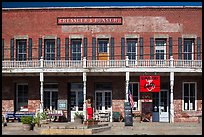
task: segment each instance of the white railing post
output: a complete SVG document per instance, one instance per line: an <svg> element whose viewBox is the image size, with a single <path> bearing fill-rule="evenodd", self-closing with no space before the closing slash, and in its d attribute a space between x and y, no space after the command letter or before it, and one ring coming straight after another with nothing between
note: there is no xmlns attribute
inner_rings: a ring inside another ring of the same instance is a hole
<svg viewBox="0 0 204 137"><path fill-rule="evenodd" d="M40 62L40 67L43 68L43 57L41 55Z"/></svg>
<svg viewBox="0 0 204 137"><path fill-rule="evenodd" d="M173 56L170 56L170 67L173 67L174 65L174 61Z"/></svg>
<svg viewBox="0 0 204 137"><path fill-rule="evenodd" d="M126 67L130 66L129 65L129 59L127 55L125 61L126 59Z"/></svg>
<svg viewBox="0 0 204 137"><path fill-rule="evenodd" d="M86 57L84 57L83 60L83 68L86 68Z"/></svg>

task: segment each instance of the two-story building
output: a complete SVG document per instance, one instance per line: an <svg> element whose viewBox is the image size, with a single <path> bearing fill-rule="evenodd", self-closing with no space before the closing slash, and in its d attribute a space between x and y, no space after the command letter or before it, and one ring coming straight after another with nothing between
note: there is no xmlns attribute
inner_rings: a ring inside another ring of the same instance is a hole
<svg viewBox="0 0 204 137"><path fill-rule="evenodd" d="M124 115L124 102L128 100L128 93L131 92L133 96L134 104L133 112L152 112L152 122L194 122L198 121L198 117L202 112L202 7L197 6L191 7L170 7L154 6L152 7L73 7L55 8L51 7L47 8L2 8L2 109L3 113L10 111L16 112L21 111L35 112L39 108L42 112L44 108L55 109L62 109L69 121L73 121L74 113L78 111L86 114L86 102L87 98L91 98L94 112L110 112L110 121L112 121L112 114L116 111Z"/></svg>

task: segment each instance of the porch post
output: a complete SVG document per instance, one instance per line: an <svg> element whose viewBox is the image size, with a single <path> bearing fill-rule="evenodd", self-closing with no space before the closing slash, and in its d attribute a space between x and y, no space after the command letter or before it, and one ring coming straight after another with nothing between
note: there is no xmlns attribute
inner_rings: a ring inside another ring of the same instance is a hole
<svg viewBox="0 0 204 137"><path fill-rule="evenodd" d="M41 69L40 76L40 112L43 112L43 83L44 79L43 70L43 57L41 57L40 62L40 66L42 70Z"/></svg>
<svg viewBox="0 0 204 137"><path fill-rule="evenodd" d="M174 79L174 72L171 71L170 74L170 123L174 123L174 108L173 97L173 93ZM173 58L171 55L170 60L170 67L173 67Z"/></svg>
<svg viewBox="0 0 204 137"><path fill-rule="evenodd" d="M126 102L128 102L128 93L129 81L129 72L126 72Z"/></svg>
<svg viewBox="0 0 204 137"><path fill-rule="evenodd" d="M86 72L83 72L83 91L84 99L83 110L84 120L87 120L86 109L86 81L87 77L86 76Z"/></svg>

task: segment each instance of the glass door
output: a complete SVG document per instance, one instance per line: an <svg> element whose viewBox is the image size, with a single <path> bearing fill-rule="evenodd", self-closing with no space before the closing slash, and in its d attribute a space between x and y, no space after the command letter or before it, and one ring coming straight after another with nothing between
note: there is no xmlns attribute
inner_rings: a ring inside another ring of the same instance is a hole
<svg viewBox="0 0 204 137"><path fill-rule="evenodd" d="M80 83L72 83L71 86L71 122L74 122L74 117L76 112L83 113L83 104L84 100L83 95L83 85Z"/></svg>
<svg viewBox="0 0 204 137"><path fill-rule="evenodd" d="M57 108L58 96L58 91L55 89L44 89L44 97L43 95L44 99L44 109L55 110L57 110L58 106Z"/></svg>
<svg viewBox="0 0 204 137"><path fill-rule="evenodd" d="M162 90L160 91L159 106L159 121L162 122L169 122L169 101L168 90Z"/></svg>

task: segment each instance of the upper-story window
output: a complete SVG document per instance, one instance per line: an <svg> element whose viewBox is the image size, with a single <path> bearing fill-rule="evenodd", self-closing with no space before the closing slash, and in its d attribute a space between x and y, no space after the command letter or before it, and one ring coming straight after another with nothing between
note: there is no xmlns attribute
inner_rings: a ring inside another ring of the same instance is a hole
<svg viewBox="0 0 204 137"><path fill-rule="evenodd" d="M155 51L156 59L159 60L166 60L166 39L155 39L156 43Z"/></svg>
<svg viewBox="0 0 204 137"><path fill-rule="evenodd" d="M44 42L44 49L45 47L44 51L45 55L43 56L45 56L45 60L55 60L55 39L45 39Z"/></svg>
<svg viewBox="0 0 204 137"><path fill-rule="evenodd" d="M189 39L191 38L187 39L189 38L184 38L184 49L183 50L184 60L193 60L194 59L193 56L194 58L193 54L194 44L194 39Z"/></svg>
<svg viewBox="0 0 204 137"><path fill-rule="evenodd" d="M81 51L82 41L81 39L72 39L71 41L72 47L71 52L72 60L81 60L81 53L82 55Z"/></svg>
<svg viewBox="0 0 204 137"><path fill-rule="evenodd" d="M136 55L137 57L137 39L127 39L127 44L126 42L127 46L127 50L125 51L127 51L127 55L130 60L136 60L137 59Z"/></svg>
<svg viewBox="0 0 204 137"><path fill-rule="evenodd" d="M100 60L107 60L108 59L109 49L108 51L109 47L109 39L98 39L98 56Z"/></svg>
<svg viewBox="0 0 204 137"><path fill-rule="evenodd" d="M25 39L17 39L16 42L16 60L18 61L22 61L26 60L26 50L27 40Z"/></svg>

